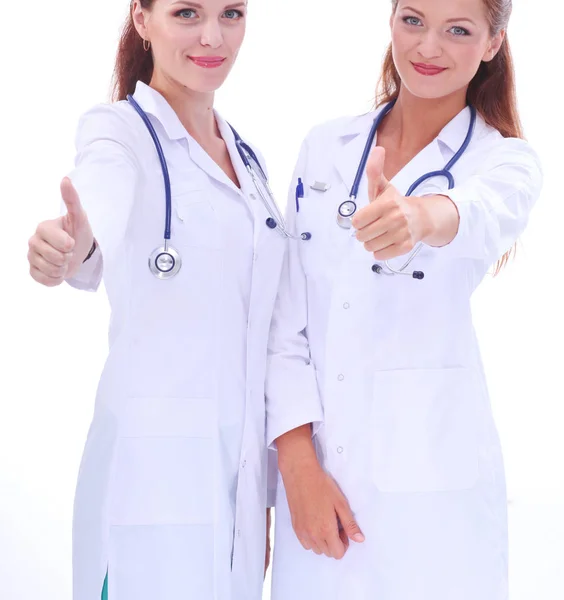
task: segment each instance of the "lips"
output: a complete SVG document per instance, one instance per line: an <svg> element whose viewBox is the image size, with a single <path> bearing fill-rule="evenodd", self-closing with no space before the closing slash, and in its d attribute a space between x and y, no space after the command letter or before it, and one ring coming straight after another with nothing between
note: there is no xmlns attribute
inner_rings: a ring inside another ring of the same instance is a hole
<svg viewBox="0 0 564 600"><path fill-rule="evenodd" d="M223 57L203 57L189 56L190 60L195 64L200 67L210 69L217 68L223 65L226 59Z"/></svg>
<svg viewBox="0 0 564 600"><path fill-rule="evenodd" d="M432 76L437 75L445 71L446 68L420 63L412 63L415 70L419 73L425 76Z"/></svg>

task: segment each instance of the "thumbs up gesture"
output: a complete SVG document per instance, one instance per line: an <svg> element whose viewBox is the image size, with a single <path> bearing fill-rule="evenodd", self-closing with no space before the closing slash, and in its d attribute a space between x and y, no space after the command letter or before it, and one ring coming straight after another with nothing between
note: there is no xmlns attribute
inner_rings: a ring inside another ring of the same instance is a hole
<svg viewBox="0 0 564 600"><path fill-rule="evenodd" d="M421 198L402 196L395 187L390 184L384 175L385 151L383 147L375 147L372 151L366 166L370 204L359 210L352 220L353 226L357 231L357 239L363 243L366 250L373 253L374 257L379 260L388 260L409 253L426 235L425 219L421 207Z"/></svg>
<svg viewBox="0 0 564 600"><path fill-rule="evenodd" d="M78 270L91 249L93 242L93 234L85 212L82 207L77 193L69 178L64 178L61 184L61 194L67 209L67 214L56 219L45 221L39 224L35 233L29 240L28 260L30 265L30 273L33 279L40 283L49 287L60 285L65 279L72 278Z"/></svg>
<svg viewBox="0 0 564 600"><path fill-rule="evenodd" d="M383 147L375 147L372 151L366 166L370 204L358 211L352 220L353 227L357 230L357 239L364 243L365 249L373 254L377 260L387 260L407 254L420 242L436 247L441 247L450 243L457 234L460 220L457 207L449 197L443 194L420 197L414 196L404 197L389 183L384 175L385 151Z"/></svg>

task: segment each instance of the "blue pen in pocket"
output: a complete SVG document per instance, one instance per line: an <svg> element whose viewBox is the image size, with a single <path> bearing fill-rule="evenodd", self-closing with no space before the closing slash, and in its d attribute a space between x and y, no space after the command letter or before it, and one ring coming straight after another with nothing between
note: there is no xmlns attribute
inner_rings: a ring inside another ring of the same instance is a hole
<svg viewBox="0 0 564 600"><path fill-rule="evenodd" d="M298 183L296 189L296 212L299 212L300 208L300 206L299 202L300 198L304 198L304 188L303 183L301 178L298 178Z"/></svg>

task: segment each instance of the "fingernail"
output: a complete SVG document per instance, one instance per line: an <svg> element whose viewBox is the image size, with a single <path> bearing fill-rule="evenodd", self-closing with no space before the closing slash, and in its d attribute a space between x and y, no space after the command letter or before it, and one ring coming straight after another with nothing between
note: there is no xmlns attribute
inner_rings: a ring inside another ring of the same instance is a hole
<svg viewBox="0 0 564 600"><path fill-rule="evenodd" d="M361 543L365 541L365 538L363 534L359 533L353 535L353 540L359 543Z"/></svg>

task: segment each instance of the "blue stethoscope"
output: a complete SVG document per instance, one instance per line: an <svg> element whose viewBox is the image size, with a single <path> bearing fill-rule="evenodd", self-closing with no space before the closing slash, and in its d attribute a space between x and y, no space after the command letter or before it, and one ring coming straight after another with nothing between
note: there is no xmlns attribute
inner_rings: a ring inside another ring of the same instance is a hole
<svg viewBox="0 0 564 600"><path fill-rule="evenodd" d="M344 229L352 229L352 219L358 210L357 199L360 183L365 171L368 159L372 149L378 129L384 119L394 106L397 100L388 103L375 119L369 134L348 200L341 203L338 208L337 215L337 223ZM443 169L425 174L412 184L405 196L411 196L418 187L428 180L435 177L445 177L448 182L448 190L454 188L455 184L454 178L450 171L463 155L471 142L475 127L477 113L474 107L470 106L471 117L467 135L461 147ZM425 274L421 271L406 272L407 268L423 247L421 242L410 253L406 261L399 269L395 269L385 260L386 272L380 264L373 265L372 269L376 274L397 275L408 275L416 279L423 279Z"/></svg>
<svg viewBox="0 0 564 600"><path fill-rule="evenodd" d="M161 166L165 188L166 213L165 220L164 245L160 246L153 251L149 257L149 269L158 279L168 279L173 277L181 270L182 262L180 254L170 243L172 206L170 178L166 159L157 134L147 115L132 96L128 94L127 99L142 119L148 130L153 140ZM309 233L296 236L290 233L278 208L271 190L269 186L267 177L253 149L243 141L234 128L230 124L240 156L269 215L265 223L268 228L276 230L285 238L305 240L311 237Z"/></svg>

